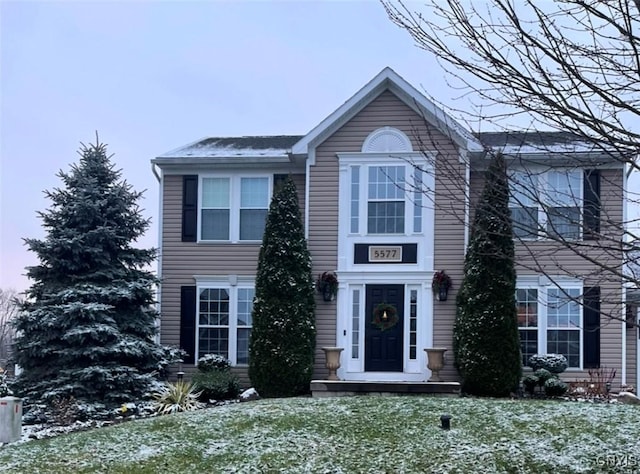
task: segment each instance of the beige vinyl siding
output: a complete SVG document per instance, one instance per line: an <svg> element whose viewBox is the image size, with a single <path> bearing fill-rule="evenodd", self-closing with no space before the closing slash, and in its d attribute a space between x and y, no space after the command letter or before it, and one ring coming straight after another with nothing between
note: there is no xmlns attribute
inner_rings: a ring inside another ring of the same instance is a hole
<svg viewBox="0 0 640 474"><path fill-rule="evenodd" d="M622 295L621 291L622 281L610 272L603 271L602 264L609 265L618 272L622 264L622 256L615 243L621 241L621 236L614 226L607 226L607 222L622 222L622 170L602 169L601 174L601 232L606 234L606 238L599 241L584 240L575 243L588 258L584 258L571 249L561 243L543 240L522 242L516 241L516 272L521 276L543 273L550 275L565 275L584 279L584 287L600 286L601 295L601 329L600 333L601 355L600 362L602 367L617 368L618 374L613 387L620 385L622 364L621 342L622 338L622 324L619 319L623 316ZM484 180L482 173L472 173L471 186L472 201L475 208L482 189ZM627 378L635 376L635 349L627 348ZM578 380L588 378L588 372L569 370L562 376L567 380Z"/></svg>
<svg viewBox="0 0 640 474"><path fill-rule="evenodd" d="M254 243L216 244L189 242L182 242L182 193L183 179L182 175L165 175L163 181L163 201L162 205L163 221L161 252L162 274L161 289L161 343L178 346L180 342L180 287L184 285L195 285L194 275L255 275L258 259L260 244ZM297 188L301 212L304 208L305 177L302 173L292 175ZM240 367L236 369L241 376L246 378L246 370ZM196 169L189 174L198 174Z"/></svg>
<svg viewBox="0 0 640 474"><path fill-rule="evenodd" d="M429 125L410 108L389 91L385 91L316 148L316 164L310 168L309 197L309 244L316 274L337 269L338 205L348 206L348 203L338 203L338 152L360 152L364 141L371 132L385 126L394 127L404 132L412 142L414 152L424 148L438 151L436 166L436 202L435 249L437 269L444 269L453 277L454 285L449 301L434 304L434 344L451 348L456 283L461 280L464 254L464 201L458 199L461 180L464 176L464 166L459 164L457 151L451 140ZM314 377L323 378L327 376L321 347L336 345L336 304L324 302L318 296L316 315L318 334ZM449 380L458 378L449 359L441 374Z"/></svg>

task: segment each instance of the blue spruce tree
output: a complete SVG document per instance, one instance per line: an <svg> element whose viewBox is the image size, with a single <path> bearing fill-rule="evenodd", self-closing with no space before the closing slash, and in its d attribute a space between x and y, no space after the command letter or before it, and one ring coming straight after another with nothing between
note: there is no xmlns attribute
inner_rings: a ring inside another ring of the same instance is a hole
<svg viewBox="0 0 640 474"><path fill-rule="evenodd" d="M139 249L132 246L149 226L149 221L143 217L137 203L143 193L133 191L130 185L120 180L121 172L113 169L105 145L98 143L89 146L81 145L79 164L72 165L69 173L58 173L65 187L44 193L52 202L51 209L39 214L46 232L45 239L25 239L28 248L36 254L40 263L26 270L32 283L15 324L18 334L15 343L15 358L22 370L17 382L18 393L32 400L48 401L73 397L78 400L103 403L110 406L142 397L169 351L154 342L156 313L153 307L155 276L147 270L157 254L154 249Z"/></svg>

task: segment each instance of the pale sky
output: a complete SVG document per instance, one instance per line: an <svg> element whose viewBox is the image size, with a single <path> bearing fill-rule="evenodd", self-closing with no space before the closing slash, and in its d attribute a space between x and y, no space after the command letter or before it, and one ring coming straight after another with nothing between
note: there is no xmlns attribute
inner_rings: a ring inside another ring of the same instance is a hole
<svg viewBox="0 0 640 474"><path fill-rule="evenodd" d="M36 257L23 244L22 237L43 238L45 234L36 213L51 206L42 192L62 185L56 174L78 160L79 142L95 141L95 130L114 156L113 161L136 190L147 190L142 206L153 222L141 244L146 247L158 246L158 184L151 171L150 158L207 136L235 136L265 134L303 134L308 132L387 65L429 96L454 108L468 108L459 92L448 86L442 69L430 55L415 47L408 34L391 23L378 1L277 2L273 1L235 2L92 2L41 2L0 0L0 287L24 290L29 286L24 267L37 264Z"/></svg>
<svg viewBox="0 0 640 474"><path fill-rule="evenodd" d="M21 238L45 236L36 213L51 206L42 191L62 185L56 174L78 160L79 142L94 142L96 129L126 179L138 190L147 189L142 205L153 223L141 244L157 247L158 188L149 159L205 136L236 136L258 134L305 134L387 65L418 87L425 83L434 96L447 103L456 93L447 89L441 69L427 54L414 47L409 36L389 21L381 5L375 1L359 2L21 2L1 1L0 6L1 56L0 287L24 290L29 286L24 267L38 263L33 253L27 251Z"/></svg>

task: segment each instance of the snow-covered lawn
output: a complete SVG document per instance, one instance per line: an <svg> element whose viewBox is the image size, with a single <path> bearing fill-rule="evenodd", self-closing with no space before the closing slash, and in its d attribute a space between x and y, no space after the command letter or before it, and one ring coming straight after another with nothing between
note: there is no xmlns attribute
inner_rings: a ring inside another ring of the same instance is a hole
<svg viewBox="0 0 640 474"><path fill-rule="evenodd" d="M640 407L620 404L452 398L363 396L359 397L316 399L307 398L277 399L230 405L193 412L127 422L114 426L0 447L0 473L20 473L107 472L111 473L296 472L341 473L367 472L494 473L502 472L551 473L576 472L633 472L640 469ZM440 416L446 412L452 416L450 431L440 430Z"/></svg>

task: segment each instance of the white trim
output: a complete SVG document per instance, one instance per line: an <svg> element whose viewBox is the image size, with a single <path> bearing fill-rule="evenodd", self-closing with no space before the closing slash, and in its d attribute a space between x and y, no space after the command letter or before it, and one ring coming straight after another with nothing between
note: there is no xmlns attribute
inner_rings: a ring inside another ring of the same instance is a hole
<svg viewBox="0 0 640 474"><path fill-rule="evenodd" d="M164 184L164 172L160 167L160 173L158 177L159 185L158 218L158 237L157 273L158 283L156 286L157 290L156 297L156 309L158 313L158 317L156 319L156 325L157 333L154 338L157 344L161 344L162 312L162 277L163 245L163 224ZM153 168L155 165L151 164Z"/></svg>
<svg viewBox="0 0 640 474"><path fill-rule="evenodd" d="M408 273L400 272L338 272L339 286L337 305L336 334L336 342L339 347L343 347L342 364L337 373L342 380L374 381L423 381L428 379L431 374L427 367L425 348L431 347L433 342L433 294L429 283L434 272L424 272ZM403 368L403 372L364 372L365 332L369 319L365 313L366 307L366 288L367 284L400 284L404 286ZM416 359L411 361L409 352L410 296L412 290L417 290L418 317L417 322ZM353 290L359 290L359 305L360 317L359 321L358 358L352 358L353 310Z"/></svg>
<svg viewBox="0 0 640 474"><path fill-rule="evenodd" d="M383 271L429 271L433 269L434 259L434 240L435 218L434 199L435 179L432 158L435 154L431 152L421 153L338 153L339 165L338 179L339 183L339 195L338 202L343 203L338 209L338 270L370 272ZM405 165L405 178L409 184L412 178L414 166L420 167L424 172L422 178L423 195L421 208L421 232L414 232L414 213L417 209L413 204L413 191L408 190L405 196L405 228L402 234L370 234L366 231L367 221L367 213L368 167L383 165L397 166ZM395 264L354 264L354 247L355 243L381 244L416 243L418 247L418 261L414 264L399 263ZM351 232L351 169L356 166L360 166L359 209L359 232Z"/></svg>
<svg viewBox="0 0 640 474"><path fill-rule="evenodd" d="M459 146L472 151L482 151L483 147L478 140L450 116L428 99L420 92L390 68L386 67L342 105L327 117L292 147L292 154L308 154L310 159L314 158L315 147L360 111L380 94L387 89L394 93L408 106L434 125Z"/></svg>
<svg viewBox="0 0 640 474"><path fill-rule="evenodd" d="M515 166L508 169L510 199L509 200L509 208L535 207L537 211L537 227L545 230L538 230L535 237L518 237L525 241L549 240L547 229L549 217L545 211L545 207L579 207L579 216L580 222L576 223L579 235L576 239L565 238L569 241L583 241L584 189L584 170L562 167L556 167L552 168L536 166L526 167ZM569 196L570 201L568 206L557 206L563 202L556 200L552 200L550 194L558 190L550 186L550 177L551 173L566 174L566 176L576 175L579 181L577 192ZM531 206L523 206L521 202L515 202L511 199L514 193L513 178L514 173L524 174L526 180L534 176L536 180L534 189L525 189L524 196L533 201Z"/></svg>
<svg viewBox="0 0 640 474"><path fill-rule="evenodd" d="M623 283L621 290L622 308L623 320L621 324L621 385L627 384L627 326L626 322L627 310L627 300L628 296L627 289L630 285L627 283ZM627 208L629 203L628 198L628 180L627 173L623 170L622 183L622 220L624 233L623 236L623 241L629 242L632 236L626 232L628 229L628 210ZM628 275L628 263L625 258L623 265L623 273ZM635 338L636 342L636 352L638 352L638 338ZM636 377L636 386L638 386L639 379ZM637 366L637 369L640 373L640 370Z"/></svg>
<svg viewBox="0 0 640 474"><path fill-rule="evenodd" d="M385 126L371 132L364 141L361 150L364 153L392 153L396 152L405 153L413 152L412 143L405 133L398 129L389 126Z"/></svg>
<svg viewBox="0 0 640 474"><path fill-rule="evenodd" d="M470 184L471 176L471 168L469 154L461 148L459 151L461 158L465 163L465 183L464 190L465 194L464 223L464 255L466 256L467 249L469 244L471 224L471 183Z"/></svg>
<svg viewBox="0 0 640 474"><path fill-rule="evenodd" d="M237 363L238 305L238 289L251 289L255 291L255 278L252 276L232 275L195 275L196 285L196 293L195 360L197 361L200 348L199 333L200 325L199 321L200 307L200 292L205 289L223 289L228 291L229 299L229 320L227 326L221 325L220 328L228 328L228 358L233 366L245 367L247 365ZM245 327L252 329L253 325Z"/></svg>
<svg viewBox="0 0 640 474"><path fill-rule="evenodd" d="M516 290L523 289L533 289L537 290L537 327L536 325L538 349L536 353L543 354L547 354L547 332L554 329L563 330L563 328L549 328L548 321L548 294L549 290L558 290L562 293L563 290L577 289L582 296L584 292L584 284L581 280L564 276L525 275L517 277ZM578 367L570 367L569 370L583 370L584 366L584 341L583 337L584 329L584 314L583 305L579 305L580 317L580 324L578 329L571 329L579 332L580 350L580 362ZM518 329L527 329L526 326Z"/></svg>
<svg viewBox="0 0 640 474"><path fill-rule="evenodd" d="M240 234L241 187L242 179L249 178L258 178L267 179L267 201L264 208L268 212L273 192L273 173L248 173L236 174L226 172L222 173L199 173L198 178L197 226L197 243L202 244L214 243L249 244L258 244L262 242L262 238L254 240L240 240ZM220 240L202 239L202 198L204 189L203 180L208 179L219 179L229 179L229 238L225 240Z"/></svg>

